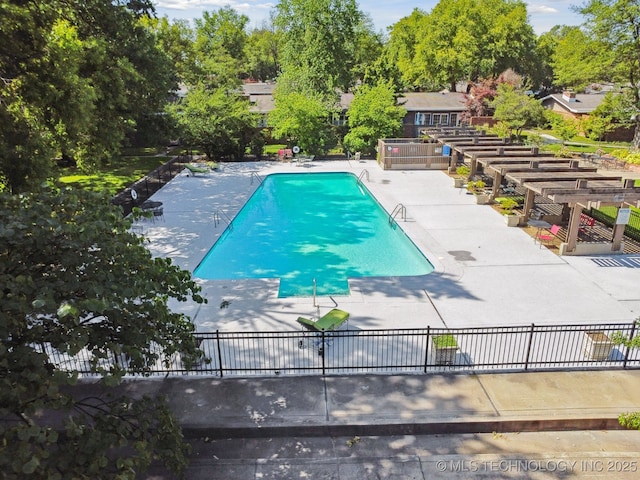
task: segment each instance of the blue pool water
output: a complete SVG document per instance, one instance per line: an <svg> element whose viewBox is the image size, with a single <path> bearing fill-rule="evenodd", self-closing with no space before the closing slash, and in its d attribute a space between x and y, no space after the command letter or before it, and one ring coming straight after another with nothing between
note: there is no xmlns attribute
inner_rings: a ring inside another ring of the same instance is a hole
<svg viewBox="0 0 640 480"><path fill-rule="evenodd" d="M266 177L262 183L194 271L194 276L204 279L218 279L280 278L279 297L312 296L315 278L317 295L335 295L348 294L348 277L416 276L431 273L434 268L395 222L389 222L389 215L352 173L296 173L292 174L273 174Z"/></svg>

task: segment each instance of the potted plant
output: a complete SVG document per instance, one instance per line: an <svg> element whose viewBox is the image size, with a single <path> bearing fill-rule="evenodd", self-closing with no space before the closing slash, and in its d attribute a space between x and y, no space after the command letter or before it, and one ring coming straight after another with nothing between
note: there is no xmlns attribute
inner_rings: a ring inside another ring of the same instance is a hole
<svg viewBox="0 0 640 480"><path fill-rule="evenodd" d="M491 196L489 193L485 193L485 189L486 185L484 181L480 180L474 181L468 181L467 187L468 193L475 195L477 205L478 204L485 204L489 203Z"/></svg>
<svg viewBox="0 0 640 480"><path fill-rule="evenodd" d="M458 349L457 339L452 334L446 334L442 335L438 335L431 337L435 352L435 363L438 365L450 365L455 363L455 356Z"/></svg>
<svg viewBox="0 0 640 480"><path fill-rule="evenodd" d="M518 226L520 220L520 216L513 209L518 206L518 202L510 198L501 198L497 200L501 206L503 215L508 226L513 227Z"/></svg>
<svg viewBox="0 0 640 480"><path fill-rule="evenodd" d="M583 353L588 359L601 361L605 360L610 356L614 343L607 334L601 331L586 331L583 346Z"/></svg>
<svg viewBox="0 0 640 480"><path fill-rule="evenodd" d="M456 177L454 177L454 188L462 188L470 173L470 168L464 164L458 166L455 171L456 173Z"/></svg>
<svg viewBox="0 0 640 480"><path fill-rule="evenodd" d="M195 350L191 352L183 351L180 353L182 364L184 368L189 369L200 366L204 363L210 363L210 359L206 358L204 352L200 349L203 339L194 337L193 340Z"/></svg>

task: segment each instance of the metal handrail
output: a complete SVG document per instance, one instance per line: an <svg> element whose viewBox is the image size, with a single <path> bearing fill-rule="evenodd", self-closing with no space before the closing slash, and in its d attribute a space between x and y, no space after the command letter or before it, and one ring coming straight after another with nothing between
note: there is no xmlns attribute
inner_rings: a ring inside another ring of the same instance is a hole
<svg viewBox="0 0 640 480"><path fill-rule="evenodd" d="M395 220L396 215L400 215L402 219L402 220L406 222L406 207L401 203L395 206L393 210L389 216L389 224L392 225Z"/></svg>
<svg viewBox="0 0 640 480"><path fill-rule="evenodd" d="M252 171L250 177L251 185L253 185L254 179L254 178L259 182L257 183L262 184L264 179L255 171Z"/></svg>
<svg viewBox="0 0 640 480"><path fill-rule="evenodd" d="M364 169L359 176L357 180L357 183L362 183L362 179L366 176L367 181L370 182L370 179L368 170Z"/></svg>
<svg viewBox="0 0 640 480"><path fill-rule="evenodd" d="M218 209L214 214L213 219L214 223L214 227L216 227L224 220L226 221L230 228L233 228L232 222L233 220L222 210Z"/></svg>

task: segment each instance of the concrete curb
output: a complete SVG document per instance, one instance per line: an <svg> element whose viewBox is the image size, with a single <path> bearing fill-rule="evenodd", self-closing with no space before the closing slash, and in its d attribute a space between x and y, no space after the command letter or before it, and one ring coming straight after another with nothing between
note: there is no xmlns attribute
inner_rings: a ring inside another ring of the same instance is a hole
<svg viewBox="0 0 640 480"><path fill-rule="evenodd" d="M207 437L213 439L249 438L323 437L372 436L421 435L490 433L562 431L609 430L624 430L616 418L587 418L581 419L571 418L569 419L493 420L473 420L462 422L439 422L412 424L363 424L341 425L307 426L239 427L211 427L183 426L183 435L189 439Z"/></svg>

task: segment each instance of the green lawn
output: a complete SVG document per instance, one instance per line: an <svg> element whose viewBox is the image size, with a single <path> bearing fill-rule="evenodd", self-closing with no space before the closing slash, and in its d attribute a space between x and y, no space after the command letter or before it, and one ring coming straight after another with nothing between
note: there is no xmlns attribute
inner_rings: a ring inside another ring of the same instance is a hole
<svg viewBox="0 0 640 480"><path fill-rule="evenodd" d="M284 149L288 147L287 146L282 144L274 144L270 145L265 145L263 154L266 155L276 155L280 149Z"/></svg>
<svg viewBox="0 0 640 480"><path fill-rule="evenodd" d="M616 143L596 141L580 136L574 136L571 140L567 141L565 147L569 149L570 151L580 153L594 153L598 150L601 150L606 153L623 148L631 147L629 142L616 142ZM562 149L563 145L560 143L555 144L545 144L541 146L541 149L552 152L556 152ZM547 130L536 129L529 132L537 135L546 134L557 137L552 130Z"/></svg>
<svg viewBox="0 0 640 480"><path fill-rule="evenodd" d="M163 164L168 160L168 157L144 156L124 156L119 159L101 167L98 171L89 174L81 172L76 168L66 168L60 169L60 173L58 181L62 184L95 191L106 191L113 195L121 191L136 181Z"/></svg>

